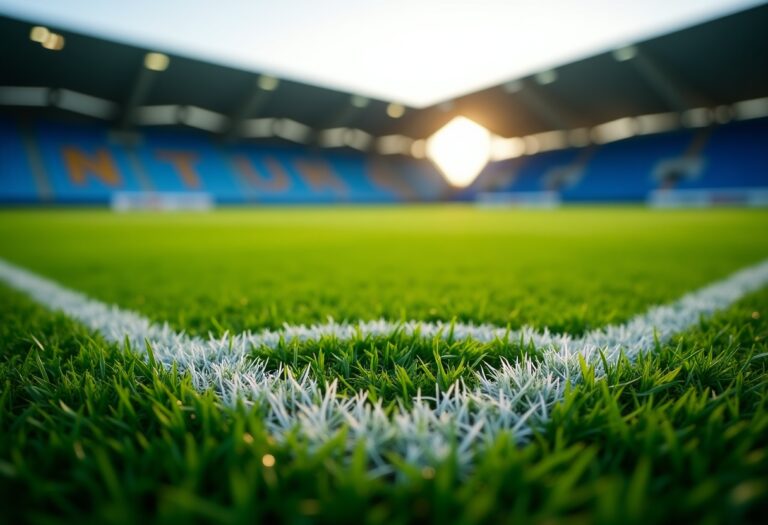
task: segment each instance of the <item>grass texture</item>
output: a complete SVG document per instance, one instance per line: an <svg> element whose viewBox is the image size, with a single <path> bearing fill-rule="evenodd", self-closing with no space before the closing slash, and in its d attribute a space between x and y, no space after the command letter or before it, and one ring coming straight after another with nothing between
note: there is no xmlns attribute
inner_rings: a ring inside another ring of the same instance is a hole
<svg viewBox="0 0 768 525"><path fill-rule="evenodd" d="M758 292L634 362L620 361L600 380L586 379L570 388L544 428L523 446L502 438L488 445L469 473L449 459L433 467L416 468L393 457L396 473L372 478L363 454L344 455L341 436L312 452L299 440L277 444L261 425L259 407L224 407L213 393L194 390L189 379L149 363L5 287L0 287L0 516L6 522L149 523L224 522L350 523L661 522L758 522L768 508L768 291ZM625 319L767 257L768 213L747 211L659 212L631 208L569 209L548 213L475 210L458 206L429 208L233 210L201 215L115 215L99 211L17 211L0 213L0 256L76 289L192 333L237 331L337 319L432 319L489 322L516 328L526 324L577 334ZM362 389L392 405L406 402L419 390L447 389L457 378L469 381L482 366L538 350L509 344L424 340L397 334L373 341L340 343L331 339L259 352L270 363L339 382L342 397Z"/></svg>

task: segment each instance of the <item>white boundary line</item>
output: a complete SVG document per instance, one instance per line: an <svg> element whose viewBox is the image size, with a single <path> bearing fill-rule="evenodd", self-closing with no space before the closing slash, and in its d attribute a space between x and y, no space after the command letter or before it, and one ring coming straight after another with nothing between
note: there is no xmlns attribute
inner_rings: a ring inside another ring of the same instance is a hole
<svg viewBox="0 0 768 525"><path fill-rule="evenodd" d="M211 338L192 337L174 331L166 324L158 326L139 314L100 302L0 259L0 280L52 310L60 311L116 344L128 341L135 351L146 353L145 344L150 343L156 360L168 368L175 364L181 374L189 373L196 390L214 389L226 404L259 403L265 407L265 426L279 442L292 433L307 441L313 447L319 447L346 426L349 451L362 440L375 475L391 471L384 452L395 452L411 464L422 466L436 463L448 456L454 443L458 448L457 458L462 467L470 467L477 450L502 433L512 433L517 440L525 440L535 427L547 421L551 407L563 397L566 385L581 380L579 356L595 368L595 378L604 377L603 362L614 365L623 353L630 359L654 349L657 344L696 325L701 319L727 307L749 293L768 285L768 260L739 271L722 280L691 293L669 305L654 307L624 324L593 331L580 338L535 331L529 327L514 331L489 325L372 321L349 324L332 322L311 326L287 326L281 331L246 332L233 337ZM438 337L487 342L498 338L530 342L543 351L541 359L523 358L514 362L502 361L500 368L486 366L478 375L478 387L470 389L460 382L433 397L417 396L410 407L400 405L392 412L385 411L380 402L370 402L363 391L351 397L338 396L335 382L323 390L307 372L300 378L293 377L288 369L268 372L265 362L252 357L252 349L263 346L274 348L282 341L308 341L330 336L342 341L369 336L386 336L398 331L426 338Z"/></svg>

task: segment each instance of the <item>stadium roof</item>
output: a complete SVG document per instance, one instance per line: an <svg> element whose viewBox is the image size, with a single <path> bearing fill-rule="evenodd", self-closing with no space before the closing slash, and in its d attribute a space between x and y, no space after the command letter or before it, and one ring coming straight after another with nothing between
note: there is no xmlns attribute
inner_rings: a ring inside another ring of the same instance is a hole
<svg viewBox="0 0 768 525"><path fill-rule="evenodd" d="M641 2L616 2L612 0L538 0L534 2L487 0L448 2L441 0L406 0L368 1L350 0L255 2L251 0L228 0L214 4L209 0L134 0L130 2L96 2L85 0L0 0L0 13L85 34L259 72L421 108L517 77L546 69L631 42L664 34L762 3L758 0L645 0Z"/></svg>
<svg viewBox="0 0 768 525"><path fill-rule="evenodd" d="M408 108L400 119L386 115L389 101L363 98L349 93L282 79L276 87L256 73L169 53L171 66L146 80L145 53L158 49L124 44L49 27L63 34L67 45L59 52L50 51L29 40L31 22L0 17L0 86L54 88L60 90L54 97L48 93L42 103L71 109L90 103L78 93L108 101L101 116L117 117L128 104L141 108L181 107L174 118L188 125L210 123L209 129L226 133L226 122L250 120L255 128L268 119L284 119L317 130L342 127L359 129L373 136L400 134L414 138L425 138L454 116L464 114L502 136L521 136L553 130L596 126L622 117L669 112L682 113L701 107L711 108L768 95L768 70L763 62L768 53L768 41L763 34L768 25L768 5L763 5L682 30L615 49L521 78L511 78L502 84L422 109ZM0 105L14 105L15 92L0 92Z"/></svg>

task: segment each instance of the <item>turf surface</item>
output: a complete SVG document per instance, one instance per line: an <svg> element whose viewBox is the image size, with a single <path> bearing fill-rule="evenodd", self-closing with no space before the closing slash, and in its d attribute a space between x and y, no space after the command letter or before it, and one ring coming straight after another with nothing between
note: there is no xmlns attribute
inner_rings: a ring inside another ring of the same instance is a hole
<svg viewBox="0 0 768 525"><path fill-rule="evenodd" d="M556 213L483 211L460 206L365 209L354 208L276 209L183 215L116 215L99 211L67 212L0 212L0 256L94 296L194 332L253 329L299 323L377 318L476 321L514 327L526 324L572 333L624 320L652 304L663 303L767 256L768 213L733 210L714 212L666 212L637 209L566 209Z"/></svg>
<svg viewBox="0 0 768 525"><path fill-rule="evenodd" d="M768 291L757 293L635 363L620 362L603 381L576 384L535 439L522 448L504 439L490 445L471 473L461 472L450 462L419 470L392 458L398 474L372 480L363 461L345 456L339 441L311 454L301 442L278 445L262 430L257 409L223 408L213 395L194 392L188 380L148 364L6 287L0 287L0 496L7 521L133 522L138 521L305 521L389 523L435 521L500 523L506 521L698 522L755 521L765 512L768 495L768 358ZM252 329L336 318L451 319L544 327L575 333L622 320L767 257L768 213L730 210L714 212L651 212L640 209L567 209L555 213L487 212L454 206L449 208L228 211L207 215L114 215L100 211L0 212L0 256L102 299L194 332ZM416 341L396 335L364 344L324 341L265 352L264 357L343 382L342 395L362 388L390 403L405 402L419 388L444 387L502 356L511 358L530 350L513 345Z"/></svg>

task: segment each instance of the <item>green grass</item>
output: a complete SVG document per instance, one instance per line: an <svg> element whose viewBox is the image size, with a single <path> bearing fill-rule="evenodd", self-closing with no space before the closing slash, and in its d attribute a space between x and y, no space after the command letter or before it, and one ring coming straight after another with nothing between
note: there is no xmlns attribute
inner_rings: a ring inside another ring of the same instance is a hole
<svg viewBox="0 0 768 525"><path fill-rule="evenodd" d="M605 523L758 522L768 508L768 290L757 293L635 363L621 362L603 380L575 385L533 441L521 447L503 438L487 447L472 472L462 474L450 459L428 471L397 463L398 478L370 479L363 461L345 458L340 439L311 454L300 440L279 446L263 429L257 409L223 408L212 393L197 393L188 379L151 365L5 287L0 289L0 521L103 523L168 522L327 522L406 523L601 522ZM768 213L751 211L661 212L627 208L567 209L553 213L482 211L457 206L434 208L232 210L203 215L116 215L100 211L7 211L0 213L0 256L93 296L196 333L236 331L335 319L455 319L520 327L524 323L574 333L617 322L767 257ZM481 365L537 350L515 344L427 341L396 335L345 343L329 340L259 351L274 366L310 367L318 376L342 381L342 396L361 389L390 403L405 402L420 388L446 387L458 377L470 381ZM265 453L277 458L274 468L261 464Z"/></svg>
<svg viewBox="0 0 768 525"><path fill-rule="evenodd" d="M768 214L754 211L666 212L641 209L566 209L556 213L489 211L458 207L274 209L179 215L116 215L97 211L69 212L0 212L0 255L89 294L194 332L252 329L335 319L413 318L486 322L517 327L526 323L572 333L621 321L655 303L666 302L768 255L765 239Z"/></svg>

